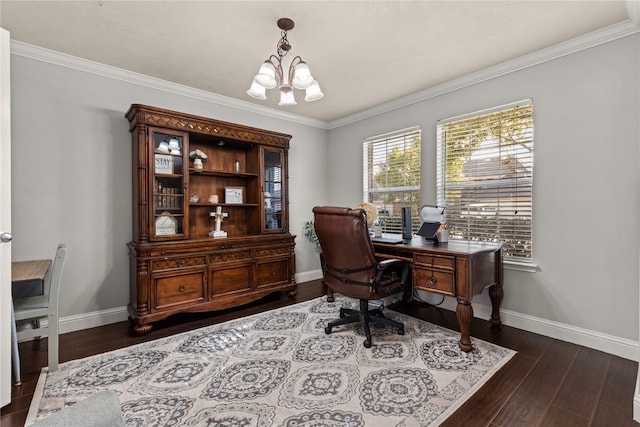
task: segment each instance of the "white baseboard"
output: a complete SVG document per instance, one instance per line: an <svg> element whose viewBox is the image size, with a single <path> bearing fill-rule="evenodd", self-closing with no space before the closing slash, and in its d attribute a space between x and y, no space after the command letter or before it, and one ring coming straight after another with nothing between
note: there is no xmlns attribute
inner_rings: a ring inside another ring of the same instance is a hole
<svg viewBox="0 0 640 427"><path fill-rule="evenodd" d="M501 322L505 325L553 338L612 354L630 360L637 361L640 353L640 342L606 334L566 324L552 321L508 310L500 309ZM491 315L491 306L473 303L474 317L487 320ZM454 298L446 298L440 307L450 310L455 311L457 303Z"/></svg>
<svg viewBox="0 0 640 427"><path fill-rule="evenodd" d="M104 310L64 317L60 318L60 333L67 333L124 321L128 320L128 311L126 306ZM296 274L296 283L302 283L322 278L322 271L320 269Z"/></svg>
<svg viewBox="0 0 640 427"><path fill-rule="evenodd" d="M508 310L500 309L502 324L553 338L573 343L635 361L639 361L640 347L639 342L544 319ZM127 306L65 317L60 319L60 333L66 333L128 320ZM296 283L301 284L308 281L320 279L322 274L320 269L296 274ZM491 306L473 303L474 318L489 319L491 314ZM640 418L640 372L634 400L634 407ZM440 307L454 312L457 302L452 298L446 298ZM428 300L433 300L432 294Z"/></svg>
<svg viewBox="0 0 640 427"><path fill-rule="evenodd" d="M320 269L316 269L318 270L314 270L301 273L297 273L295 276L296 282L298 284L314 280L318 280L322 278L322 270Z"/></svg>
<svg viewBox="0 0 640 427"><path fill-rule="evenodd" d="M60 320L60 334L97 327L119 322L126 321L128 318L128 311L126 306L110 309L63 317Z"/></svg>

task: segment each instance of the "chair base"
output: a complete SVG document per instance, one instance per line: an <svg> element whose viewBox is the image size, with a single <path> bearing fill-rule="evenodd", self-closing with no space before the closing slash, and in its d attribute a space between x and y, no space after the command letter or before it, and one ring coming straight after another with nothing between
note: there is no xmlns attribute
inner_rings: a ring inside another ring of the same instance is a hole
<svg viewBox="0 0 640 427"><path fill-rule="evenodd" d="M325 329L325 334L331 334L333 327L351 323L362 323L366 338L363 344L365 348L370 348L372 344L371 332L369 324L372 323L396 328L399 335L404 335L404 324L384 317L381 309L377 309L369 310L369 300L360 300L360 310L349 309L345 308L340 308L340 319L328 323Z"/></svg>

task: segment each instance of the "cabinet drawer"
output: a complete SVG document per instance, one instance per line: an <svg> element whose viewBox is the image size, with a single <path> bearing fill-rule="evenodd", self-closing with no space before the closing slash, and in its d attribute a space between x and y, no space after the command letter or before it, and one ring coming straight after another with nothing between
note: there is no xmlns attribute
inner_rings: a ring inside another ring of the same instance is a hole
<svg viewBox="0 0 640 427"><path fill-rule="evenodd" d="M418 264L426 266L430 268L433 266L442 269L454 270L455 258L452 256L437 255L427 254L415 254L415 264Z"/></svg>
<svg viewBox="0 0 640 427"><path fill-rule="evenodd" d="M180 306L189 305L204 301L205 291L205 271L199 271L191 273L155 279L154 294L155 299L154 310L159 311Z"/></svg>
<svg viewBox="0 0 640 427"><path fill-rule="evenodd" d="M283 247L278 247L262 248L256 249L256 258L273 257L277 256L290 255L292 249L288 246Z"/></svg>
<svg viewBox="0 0 640 427"><path fill-rule="evenodd" d="M230 268L214 269L210 270L210 279L211 297L219 296L219 295L243 292L247 292L251 290L251 280L252 264L246 264Z"/></svg>
<svg viewBox="0 0 640 427"><path fill-rule="evenodd" d="M281 283L287 283L289 279L289 260L283 260L281 261L271 262L258 264L257 269L257 286L260 287Z"/></svg>
<svg viewBox="0 0 640 427"><path fill-rule="evenodd" d="M446 271L427 269L415 267L414 270L414 288L419 289L437 292L449 295L455 295L455 288L454 273Z"/></svg>
<svg viewBox="0 0 640 427"><path fill-rule="evenodd" d="M170 258L161 259L157 260L152 260L151 271L156 271L172 269L188 267L201 266L206 265L206 256L200 256L198 257Z"/></svg>
<svg viewBox="0 0 640 427"><path fill-rule="evenodd" d="M249 250L240 250L230 251L216 252L210 256L210 262L215 264L218 263L232 262L241 261L252 260L252 252L249 248Z"/></svg>

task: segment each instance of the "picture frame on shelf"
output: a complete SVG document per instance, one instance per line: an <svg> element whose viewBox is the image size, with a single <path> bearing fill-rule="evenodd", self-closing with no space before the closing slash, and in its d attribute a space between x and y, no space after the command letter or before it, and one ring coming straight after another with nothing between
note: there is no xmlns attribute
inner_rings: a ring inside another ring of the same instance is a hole
<svg viewBox="0 0 640 427"><path fill-rule="evenodd" d="M173 174L173 158L171 155L159 154L155 154L155 174Z"/></svg>
<svg viewBox="0 0 640 427"><path fill-rule="evenodd" d="M225 204L242 204L244 199L244 187L225 187Z"/></svg>
<svg viewBox="0 0 640 427"><path fill-rule="evenodd" d="M156 236L168 236L177 234L177 219L172 215L166 211L156 218L155 223L155 232Z"/></svg>

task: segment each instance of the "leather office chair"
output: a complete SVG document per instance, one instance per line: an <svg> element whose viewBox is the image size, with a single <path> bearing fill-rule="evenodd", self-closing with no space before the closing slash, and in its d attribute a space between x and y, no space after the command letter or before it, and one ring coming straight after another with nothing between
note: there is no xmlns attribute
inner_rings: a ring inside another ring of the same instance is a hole
<svg viewBox="0 0 640 427"><path fill-rule="evenodd" d="M28 329L16 332L18 339L32 339L38 337L47 336L48 340L48 363L49 371L54 371L58 369L59 349L59 316L58 312L59 300L59 294L61 283L61 277L67 250L66 245L62 243L58 245L55 257L52 264L51 274L45 278L45 288L44 295L24 298L18 298L13 301L15 317L15 321L32 320L34 325L33 329ZM47 326L44 326L40 321L44 319L48 319Z"/></svg>
<svg viewBox="0 0 640 427"><path fill-rule="evenodd" d="M388 259L378 262L374 255L374 249L369 235L365 210L339 207L313 207L315 229L323 254L323 282L334 291L345 296L360 299L360 310L340 308L340 319L330 322L324 330L329 335L335 326L361 321L366 337L363 345L368 349L372 343L369 322L397 328L399 334L404 335L404 324L384 317L379 309L369 310L369 301L383 298L404 290L409 276L410 264L399 259Z"/></svg>

